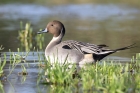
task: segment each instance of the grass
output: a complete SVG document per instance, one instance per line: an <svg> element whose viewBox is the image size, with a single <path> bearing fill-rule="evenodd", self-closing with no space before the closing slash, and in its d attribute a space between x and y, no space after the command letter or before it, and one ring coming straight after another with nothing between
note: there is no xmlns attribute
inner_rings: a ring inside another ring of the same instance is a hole
<svg viewBox="0 0 140 93"><path fill-rule="evenodd" d="M78 74L75 78L73 77L75 70L76 65L73 65L72 68L68 69L69 65L72 65L67 63L61 65L56 61L52 68L51 64L44 59L43 61L45 66L42 69L41 67L42 72L40 73L39 74L39 85L41 81L45 85L51 86L50 87L50 92L65 93L71 93L75 92L80 91L83 93L127 93L139 93L140 89L140 71L139 66L140 68L140 63L139 58L140 60L140 54L136 54L136 56L134 57L132 57L131 63L122 64L120 63L117 64L112 62L109 64L108 65L107 61L97 63L94 65L86 65L85 68L81 69ZM22 73L23 77L22 78L21 82L24 83L26 80L27 70L26 69L24 65L21 65ZM12 66L13 65L16 65L20 63L19 60L21 60L21 55L17 54L19 56L14 57ZM5 57L4 64L2 65L0 65L1 69L0 70L3 71L3 67L5 66L6 60L6 55L4 55ZM42 55L38 55L39 57L40 59ZM41 59L40 61L41 65L42 63ZM23 75L25 73L26 73L26 75ZM11 55L13 55L12 52ZM26 56L28 56L27 53Z"/></svg>
<svg viewBox="0 0 140 93"><path fill-rule="evenodd" d="M26 60L27 55L28 57L29 51L24 53L19 51L21 50L18 48L17 51L19 52L15 53L10 51L12 50L9 50L10 56L10 60L9 71L9 75L12 73L16 66L20 64L22 62L24 62L25 64ZM25 66L23 65L20 67L22 68L22 72L19 74L23 74L27 73L26 70ZM27 65L28 67L28 62Z"/></svg>
<svg viewBox="0 0 140 93"><path fill-rule="evenodd" d="M81 69L77 76L74 78L72 77L75 71L75 65L73 65L71 69L67 69L70 64L64 64L63 66L55 62L54 67L51 67L49 63L49 62L45 61L47 62L45 68L43 68L42 75L41 73L43 79L41 79L43 83L53 86L53 92L55 89L59 90L55 87L59 87L61 90L61 92L64 86L64 89L65 93L73 93L71 92L77 91L76 85L77 87L78 85L78 90L81 91L84 93L94 93L92 92L99 93L139 93L140 89L140 67L140 54L136 54L136 56L132 58L132 59L131 63L122 64L120 63L117 64L112 62L113 63L108 64L105 61L101 63L99 62L95 64L97 65L86 65L85 68ZM69 89L69 92L68 91L66 92L67 89ZM72 89L70 90L69 88L71 87ZM61 89L60 87L61 85Z"/></svg>
<svg viewBox="0 0 140 93"><path fill-rule="evenodd" d="M0 58L0 79L1 77L2 76L3 76L4 69L3 71L5 64L6 66L6 55L4 53L4 57L3 62L1 56Z"/></svg>
<svg viewBox="0 0 140 93"><path fill-rule="evenodd" d="M1 52L0 53L0 79L1 77L2 76L4 71L3 70L4 67L6 63L6 55L5 53L3 58L2 59L1 56ZM1 51L5 48L1 45L0 47L0 51ZM3 62L2 60L3 59Z"/></svg>
<svg viewBox="0 0 140 93"><path fill-rule="evenodd" d="M10 55L7 55L7 54L3 52L1 56L0 57L0 93L5 93L3 82L7 81L7 77L10 76L10 75L14 70L16 66L20 64L22 62L26 63L24 62L26 62L25 58L28 56L29 52L23 54L22 51L21 53L18 47L17 51L18 51L16 55L13 51L12 53L10 49L9 52ZM28 74L28 73L25 66L22 64L21 64L21 68L22 72L20 73L21 72L17 73L22 76L21 83L24 83L26 81L26 77ZM9 69L9 75L5 75L4 72L4 67L5 67L7 62L10 62ZM0 48L3 49L5 48ZM28 67L28 62L27 65Z"/></svg>
<svg viewBox="0 0 140 93"><path fill-rule="evenodd" d="M3 59L1 56L1 52L0 53L0 93L6 93L4 91L4 87L1 80L5 78L3 78L4 74L4 68L6 64L6 55L5 53ZM2 51L4 48L1 44L0 49L0 51Z"/></svg>
<svg viewBox="0 0 140 93"><path fill-rule="evenodd" d="M22 21L20 25L22 26L20 27L21 29L22 30L18 31L18 37L20 44L20 49L23 51L27 51L25 52L33 50L35 45L38 49L43 49L44 43L44 35L43 34L37 35L37 33L33 31L33 28L32 28L30 23L26 23L24 28L23 29L23 25Z"/></svg>
<svg viewBox="0 0 140 93"><path fill-rule="evenodd" d="M31 24L30 23L26 23L25 26L24 30L22 26L23 26L23 24L21 21L21 30L18 32L19 36L20 37L18 37L21 43L20 42L21 46L21 50L23 48L25 48L26 51L30 51L30 50L33 46L32 41L33 41L32 37L33 39L33 33L34 35L33 30L31 27Z"/></svg>

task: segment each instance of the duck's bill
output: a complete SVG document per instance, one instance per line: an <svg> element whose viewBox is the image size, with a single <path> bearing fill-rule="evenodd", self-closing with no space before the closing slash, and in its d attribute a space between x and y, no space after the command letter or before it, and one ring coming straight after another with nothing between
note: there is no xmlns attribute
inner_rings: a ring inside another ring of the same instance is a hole
<svg viewBox="0 0 140 93"><path fill-rule="evenodd" d="M48 31L49 30L45 29L36 33L39 33L37 34L47 33Z"/></svg>

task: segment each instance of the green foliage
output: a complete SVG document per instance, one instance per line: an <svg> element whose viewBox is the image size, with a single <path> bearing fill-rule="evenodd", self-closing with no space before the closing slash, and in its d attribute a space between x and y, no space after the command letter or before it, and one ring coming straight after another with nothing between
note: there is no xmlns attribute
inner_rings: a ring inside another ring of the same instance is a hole
<svg viewBox="0 0 140 93"><path fill-rule="evenodd" d="M41 34L39 35L34 31L33 30L30 23L26 23L25 26L25 28L23 28L23 24L21 21L21 29L18 33L18 38L20 42L20 49L22 50L29 51L33 49L35 45L36 46L38 47L36 48L42 49L44 45L44 34Z"/></svg>
<svg viewBox="0 0 140 93"><path fill-rule="evenodd" d="M3 69L6 64L6 54L4 54L3 62L1 56L0 58L0 78L3 74Z"/></svg>
<svg viewBox="0 0 140 93"><path fill-rule="evenodd" d="M4 87L1 81L0 82L0 93L5 93L4 88Z"/></svg>
<svg viewBox="0 0 140 93"><path fill-rule="evenodd" d="M10 72L9 70L9 75L12 73L16 66L20 64L21 66L22 72L25 73L26 73L25 70L27 69L24 67L25 66L20 63L24 62L25 65L26 59L27 55L28 57L29 51L27 52L22 53L24 52L20 52L20 50L18 47L17 50L19 52L11 52L11 50L9 50L9 55L10 53L9 58L10 64L9 67ZM27 66L29 66L28 63L27 64L26 62Z"/></svg>
<svg viewBox="0 0 140 93"><path fill-rule="evenodd" d="M29 49L33 47L32 41L33 41L32 37L33 39L33 31L31 27L31 24L30 23L26 23L25 26L24 30L22 27L22 21L21 24L21 30L19 32L19 36L18 37L21 43L19 44L21 44L21 48L25 48L26 52L27 51L31 50Z"/></svg>
<svg viewBox="0 0 140 93"><path fill-rule="evenodd" d="M140 54L136 54L136 57L133 57L132 62L124 64L120 63L117 64L112 62L110 63L104 62L102 63L98 62L94 65L87 65L78 72L78 75L74 78L72 77L75 71L75 67L77 66L73 65L69 70L68 67L72 64L66 63L65 65L61 65L57 62L54 63L52 67L51 67L49 62L46 63L45 65L46 65L41 75L45 78L43 82L46 82L53 85L50 86L53 86L52 90L54 91L58 91L58 86L59 84L59 89L65 93L69 92L71 93L75 91L81 91L84 93L94 93L92 92L99 93L139 93L140 89L140 73L139 75L140 69L140 63L139 58L140 60ZM60 85L64 85L65 86L60 86ZM78 90L77 87L76 87L78 84ZM67 92L65 91L66 89L67 91ZM68 89L70 90L67 90Z"/></svg>
<svg viewBox="0 0 140 93"><path fill-rule="evenodd" d="M72 66L72 67L70 70L69 67L70 64L69 63L63 64L60 65L57 61L56 62L55 61L53 65L52 65L49 63L46 64L45 67L46 68L48 69L44 69L44 76L46 76L45 79L47 83L51 83L57 85L66 85L70 83L71 83L71 82L73 79L72 75L75 70L75 66Z"/></svg>

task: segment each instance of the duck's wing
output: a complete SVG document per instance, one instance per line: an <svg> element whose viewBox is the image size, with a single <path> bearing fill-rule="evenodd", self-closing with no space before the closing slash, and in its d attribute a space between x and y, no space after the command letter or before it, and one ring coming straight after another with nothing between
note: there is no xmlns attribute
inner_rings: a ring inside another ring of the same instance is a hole
<svg viewBox="0 0 140 93"><path fill-rule="evenodd" d="M74 49L84 54L96 53L95 54L102 52L106 50L107 50L109 49L105 49L103 48L108 46L107 45L101 44L102 45L97 45L83 42L76 41L72 40L67 40L69 41L64 41L62 42L63 46L63 48L68 49Z"/></svg>

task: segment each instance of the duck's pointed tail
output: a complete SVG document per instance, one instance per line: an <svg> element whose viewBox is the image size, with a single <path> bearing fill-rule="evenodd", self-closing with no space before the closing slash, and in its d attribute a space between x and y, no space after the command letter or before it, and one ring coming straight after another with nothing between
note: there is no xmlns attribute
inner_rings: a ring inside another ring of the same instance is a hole
<svg viewBox="0 0 140 93"><path fill-rule="evenodd" d="M117 52L121 50L131 49L132 48L136 47L136 43L135 42L134 44L124 47L113 50L111 51Z"/></svg>
<svg viewBox="0 0 140 93"><path fill-rule="evenodd" d="M136 47L135 44L134 42L134 44L124 47L113 50L104 50L104 51L97 54L93 54L93 59L94 57L95 61L99 61L105 57L116 52L120 52L118 51L123 50L130 49Z"/></svg>

